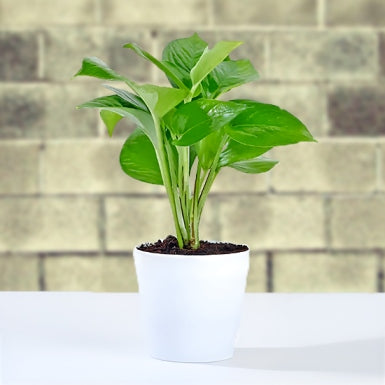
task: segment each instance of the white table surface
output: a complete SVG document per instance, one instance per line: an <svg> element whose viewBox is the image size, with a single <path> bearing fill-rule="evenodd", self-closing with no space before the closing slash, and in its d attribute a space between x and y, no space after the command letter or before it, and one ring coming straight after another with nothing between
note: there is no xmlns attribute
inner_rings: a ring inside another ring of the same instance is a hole
<svg viewBox="0 0 385 385"><path fill-rule="evenodd" d="M0 292L0 385L32 384L47 385L61 384L66 385L181 384L238 384L296 384L350 384L385 384L384 370L385 364L385 294L246 294L239 337L233 359L214 363L195 364L164 362L148 357L139 314L140 305L138 295L134 293Z"/></svg>

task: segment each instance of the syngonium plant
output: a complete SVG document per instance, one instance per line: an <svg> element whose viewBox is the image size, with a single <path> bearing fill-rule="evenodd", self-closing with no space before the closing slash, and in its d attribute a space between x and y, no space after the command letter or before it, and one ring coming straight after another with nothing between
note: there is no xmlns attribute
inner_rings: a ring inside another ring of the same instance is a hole
<svg viewBox="0 0 385 385"><path fill-rule="evenodd" d="M104 85L113 94L94 99L78 106L78 108L100 108L100 115L111 137L117 122L126 117L135 123L136 129L127 137L120 154L120 165L125 173L140 181L164 186L170 202L179 247L196 249L200 246L199 225L206 199L215 179L222 168L230 167L241 172L257 174L267 172L279 162L261 156L274 147L315 140L302 122L290 113L276 106L247 99L223 100L217 99L230 90L257 79L259 75L249 60L232 60L228 55L243 43L239 41L220 41L211 48L195 33L191 37L174 40L167 44L159 60L134 43L125 44L123 48L128 48L157 67L166 75L171 87L138 83L117 73L101 60L95 57L84 58L80 69L75 76L89 76L122 83L131 90Z"/></svg>

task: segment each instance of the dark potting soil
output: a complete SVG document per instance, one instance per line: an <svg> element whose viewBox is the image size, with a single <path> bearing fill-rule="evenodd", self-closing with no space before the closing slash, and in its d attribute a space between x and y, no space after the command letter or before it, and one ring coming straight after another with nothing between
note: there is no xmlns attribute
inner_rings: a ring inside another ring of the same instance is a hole
<svg viewBox="0 0 385 385"><path fill-rule="evenodd" d="M188 255L201 255L224 254L235 253L245 251L249 248L245 245L238 245L230 243L215 242L203 241L200 242L200 246L197 250L191 249L180 249L178 245L177 238L174 236L170 235L163 240L159 240L154 243L148 243L140 245L138 249L142 251L163 254Z"/></svg>

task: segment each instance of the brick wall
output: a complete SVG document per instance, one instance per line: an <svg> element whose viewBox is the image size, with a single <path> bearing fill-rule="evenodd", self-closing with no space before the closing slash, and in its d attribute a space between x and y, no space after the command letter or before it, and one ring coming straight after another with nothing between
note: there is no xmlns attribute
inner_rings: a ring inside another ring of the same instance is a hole
<svg viewBox="0 0 385 385"><path fill-rule="evenodd" d="M253 250L248 291L384 291L385 210L385 2L381 0L152 0L0 0L0 290L63 290L132 291L137 289L131 253L134 244L157 239L173 231L167 200L160 188L130 180L118 168L118 153L128 129L122 124L113 140L107 137L95 111L75 111L74 106L103 92L99 82L88 79L71 80L85 55L99 56L115 68L140 81L163 82L163 78L145 62L120 46L133 40L158 55L166 41L197 31L210 42L222 39L240 39L246 42L237 55L250 57L261 74L262 81L233 91L233 97L244 96L278 104L299 116L319 140L319 144L306 144L273 150L280 163L269 175L251 176L227 170L219 177L207 206L202 225L203 238L247 242Z"/></svg>

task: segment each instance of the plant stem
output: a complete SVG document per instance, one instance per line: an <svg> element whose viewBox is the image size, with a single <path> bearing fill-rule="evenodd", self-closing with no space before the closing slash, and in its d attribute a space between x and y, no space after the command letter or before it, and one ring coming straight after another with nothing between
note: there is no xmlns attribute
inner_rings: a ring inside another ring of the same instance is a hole
<svg viewBox="0 0 385 385"><path fill-rule="evenodd" d="M159 120L153 115L154 123L158 140L158 147L156 151L157 155L164 186L168 195L173 217L175 226L178 243L179 247L183 249L185 234L183 234L187 231L183 228L181 221L181 211L176 198L175 193L177 190L173 187L175 187L175 181L173 184L173 179L175 167L168 162L167 159L171 159L172 161L172 156L167 157L166 148L167 139L164 138L164 134L161 129Z"/></svg>
<svg viewBox="0 0 385 385"><path fill-rule="evenodd" d="M190 242L190 215L189 217L190 209L190 197L189 174L189 147L177 147L179 157L178 172L178 183L179 197L182 214L184 225L186 232L184 239L184 246L188 246Z"/></svg>
<svg viewBox="0 0 385 385"><path fill-rule="evenodd" d="M219 162L219 158L223 148L227 142L228 138L228 134L224 134L221 141L216 154L213 161L208 175L202 188L198 202L198 212L197 214L200 219L206 199L214 181L220 170L220 167L218 167Z"/></svg>
<svg viewBox="0 0 385 385"><path fill-rule="evenodd" d="M171 186L173 194L173 199L176 211L176 221L174 217L174 219L176 228L178 228L181 234L181 242L180 244L178 238L178 245L182 248L186 244L186 240L188 237L188 228L185 220L183 203L180 196L179 180L178 175L179 172L178 167L175 163L173 150L169 142L165 139L165 146L169 162L169 167L171 179ZM179 245L182 244L182 246Z"/></svg>
<svg viewBox="0 0 385 385"><path fill-rule="evenodd" d="M200 245L199 232L199 227L200 217L198 214L198 202L200 194L201 184L201 174L202 168L198 160L196 173L195 178L194 190L192 199L191 216L191 245L193 249L197 249Z"/></svg>

